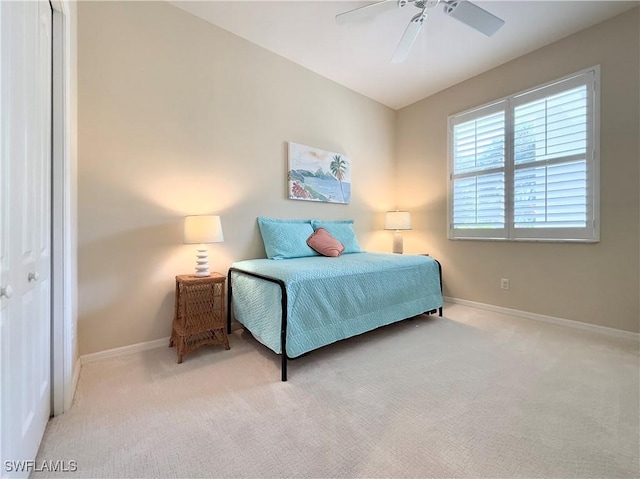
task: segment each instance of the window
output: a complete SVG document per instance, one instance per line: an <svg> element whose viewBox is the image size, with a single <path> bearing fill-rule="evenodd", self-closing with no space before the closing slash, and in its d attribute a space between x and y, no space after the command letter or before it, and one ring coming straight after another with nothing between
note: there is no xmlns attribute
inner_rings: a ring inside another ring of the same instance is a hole
<svg viewBox="0 0 640 479"><path fill-rule="evenodd" d="M449 117L449 239L503 239L512 240L599 241L599 159L598 150L599 128L599 67L588 70L526 92L520 93L481 107Z"/></svg>

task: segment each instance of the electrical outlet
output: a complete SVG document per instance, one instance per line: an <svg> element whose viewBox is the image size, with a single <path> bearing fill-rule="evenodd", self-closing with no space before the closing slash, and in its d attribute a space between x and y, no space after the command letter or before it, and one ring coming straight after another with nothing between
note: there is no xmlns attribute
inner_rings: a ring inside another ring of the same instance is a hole
<svg viewBox="0 0 640 479"><path fill-rule="evenodd" d="M500 286L501 284L501 289L505 290L509 290L509 279L505 278L502 278L501 281Z"/></svg>

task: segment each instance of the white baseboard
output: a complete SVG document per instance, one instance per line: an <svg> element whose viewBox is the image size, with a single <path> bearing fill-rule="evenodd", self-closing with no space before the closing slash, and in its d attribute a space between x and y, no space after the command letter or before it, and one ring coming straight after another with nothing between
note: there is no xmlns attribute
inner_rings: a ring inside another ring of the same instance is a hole
<svg viewBox="0 0 640 479"><path fill-rule="evenodd" d="M107 359L111 359L139 352L154 349L161 347L168 347L170 337L160 339L138 343L126 346L111 349L94 353L84 355L80 357L81 364L83 365Z"/></svg>
<svg viewBox="0 0 640 479"><path fill-rule="evenodd" d="M640 341L640 333L636 333L577 321L549 316L492 305L473 301L449 297L444 297L445 301L450 303L463 305L471 307L528 319L590 331L610 336Z"/></svg>

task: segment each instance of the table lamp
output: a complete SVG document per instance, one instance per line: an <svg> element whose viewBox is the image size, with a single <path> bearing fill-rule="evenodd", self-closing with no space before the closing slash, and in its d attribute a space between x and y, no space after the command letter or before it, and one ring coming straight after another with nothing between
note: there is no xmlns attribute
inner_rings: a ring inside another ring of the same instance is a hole
<svg viewBox="0 0 640 479"><path fill-rule="evenodd" d="M186 216L184 222L184 244L198 244L196 258L196 271L195 276L200 277L206 277L210 275L208 259L208 250L205 244L210 243L224 242L224 240L220 217L216 215L196 215L192 216Z"/></svg>
<svg viewBox="0 0 640 479"><path fill-rule="evenodd" d="M403 254L403 243L402 230L412 230L410 213L406 211L400 211L396 210L387 212L385 218L385 223L384 230L395 230L393 242L393 253L399 254Z"/></svg>

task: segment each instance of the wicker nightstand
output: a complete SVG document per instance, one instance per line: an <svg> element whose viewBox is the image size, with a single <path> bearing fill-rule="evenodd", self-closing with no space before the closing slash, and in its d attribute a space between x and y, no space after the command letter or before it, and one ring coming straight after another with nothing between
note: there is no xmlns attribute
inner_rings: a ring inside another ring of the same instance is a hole
<svg viewBox="0 0 640 479"><path fill-rule="evenodd" d="M177 345L177 362L181 363L185 355L204 345L219 344L224 345L226 350L230 349L225 327L225 285L226 277L219 273L213 273L207 277L199 277L192 275L176 275L175 304L175 310L171 337L169 346Z"/></svg>

